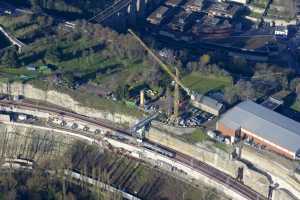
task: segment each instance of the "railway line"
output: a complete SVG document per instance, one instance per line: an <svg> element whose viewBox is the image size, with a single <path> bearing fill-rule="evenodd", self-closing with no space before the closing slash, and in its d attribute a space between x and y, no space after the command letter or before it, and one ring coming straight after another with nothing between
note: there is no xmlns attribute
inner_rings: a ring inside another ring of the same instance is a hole
<svg viewBox="0 0 300 200"><path fill-rule="evenodd" d="M232 188L245 197L252 200L263 200L268 199L265 197L253 190L249 187L238 181L232 177L217 169L203 162L194 159L178 152L176 152L176 159L188 165L192 165L192 167L204 173L209 177L212 178L225 185Z"/></svg>
<svg viewBox="0 0 300 200"><path fill-rule="evenodd" d="M229 175L207 164L182 153L166 147L162 146L159 144L153 143L150 141L146 141L146 142L166 151L173 152L172 154L165 154L165 156L169 156L178 161L196 170L210 178L215 180L229 188L230 188L246 198L250 200L267 200L267 198L237 180ZM70 117L84 121L94 125L96 125L127 135L131 135L130 131L115 125L111 122L106 121L92 118L76 113L69 111L65 111L67 110L61 111L60 109L48 107L43 105L36 105L31 103L2 100L0 102L0 106L7 107L11 107L13 106L22 109L37 110L60 115Z"/></svg>

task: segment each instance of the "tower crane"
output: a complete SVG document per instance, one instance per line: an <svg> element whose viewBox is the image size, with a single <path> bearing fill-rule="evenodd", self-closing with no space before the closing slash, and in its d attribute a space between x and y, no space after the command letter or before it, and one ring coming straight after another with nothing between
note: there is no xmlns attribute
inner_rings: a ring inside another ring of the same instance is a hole
<svg viewBox="0 0 300 200"><path fill-rule="evenodd" d="M176 74L174 74L170 68L151 50L131 29L129 29L128 30L128 31L142 46L159 64L162 68L162 69L168 73L175 82L174 101L174 109L173 120L176 120L179 114L179 91L179 87L181 87L187 94L193 98L193 95L192 95L190 90L186 87L184 85L179 78L179 72L178 68L175 68L176 72Z"/></svg>
<svg viewBox="0 0 300 200"><path fill-rule="evenodd" d="M171 69L153 52L136 34L130 29L128 29L128 31L141 45L158 63L164 71L168 73L175 82L177 84L190 96L191 96L191 91L186 87L184 85L181 81L177 76L177 75L173 73Z"/></svg>

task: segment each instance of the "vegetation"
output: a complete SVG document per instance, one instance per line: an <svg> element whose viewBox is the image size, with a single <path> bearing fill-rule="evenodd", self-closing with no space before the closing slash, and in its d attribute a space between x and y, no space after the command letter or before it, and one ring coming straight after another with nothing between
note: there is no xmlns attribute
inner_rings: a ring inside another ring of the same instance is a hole
<svg viewBox="0 0 300 200"><path fill-rule="evenodd" d="M268 0L253 0L252 2L251 0L251 5L264 9L265 9L268 3Z"/></svg>
<svg viewBox="0 0 300 200"><path fill-rule="evenodd" d="M215 147L220 149L228 153L230 153L229 148L229 146L223 143L215 142L214 145Z"/></svg>
<svg viewBox="0 0 300 200"><path fill-rule="evenodd" d="M194 143L192 144L196 143L200 142L200 143L205 141L209 139L209 138L203 129L199 128L196 128L195 131L194 131L190 134L184 134L182 137L182 139L189 143Z"/></svg>
<svg viewBox="0 0 300 200"><path fill-rule="evenodd" d="M230 77L226 76L210 74L201 74L201 72L194 72L184 77L183 78L183 82L187 87L193 89L191 90L196 91L204 94L212 90L223 90L225 87L230 86L232 85L232 81Z"/></svg>
<svg viewBox="0 0 300 200"><path fill-rule="evenodd" d="M122 100L126 96L119 95L120 87L127 85L129 87L141 84L146 84L157 88L165 76L160 76L161 71L145 53L138 43L128 35L121 35L107 28L104 28L99 25L91 24L81 21L76 22L76 31L66 29L62 24L58 26L54 26L54 20L50 17L31 15L30 14L16 17L6 16L0 16L0 22L8 21L10 23L4 23L5 28L13 34L26 41L27 46L20 55L15 48L5 48L0 54L2 58L0 62L0 72L2 72L4 78L11 80L18 80L25 81L33 79L32 83L39 83L35 86L42 87L46 84L44 80L50 81L52 85L56 85L55 89L60 88L67 92L82 104L109 111L130 114L137 116L141 116L140 112L132 108L128 108L123 102L112 102L106 99L97 97L92 89L91 91L82 90L87 93L78 94L74 90L80 88L81 85L90 84L110 92L117 93L118 100ZM29 65L39 69L44 66L49 67L49 70L27 70ZM70 88L71 90L66 90L62 88ZM43 31L46 27L47 32Z"/></svg>
<svg viewBox="0 0 300 200"><path fill-rule="evenodd" d="M209 200L214 200L219 199L226 200L227 198L221 195L215 190L202 185L194 187L154 168L146 166L145 164L129 158L119 152L115 152L102 149L95 145L89 145L83 142L71 140L54 134L35 132L26 128L26 134L22 134L11 132L5 132L1 134L0 147L1 163L6 156L13 158L21 158L35 161L35 167L31 170L23 171L16 171L10 168L6 170L1 169L0 178L0 193L4 199L20 199L24 200L31 199L98 199L113 200L120 199L119 194L107 192L105 188L90 185L83 182L76 181L67 174L61 173L66 170L71 170L94 179L136 195L141 198L146 200L159 199L171 200L181 199L183 194L186 199ZM51 171L54 173L45 173Z"/></svg>
<svg viewBox="0 0 300 200"><path fill-rule="evenodd" d="M295 100L293 104L291 106L292 109L296 111L300 112L300 101L299 100Z"/></svg>
<svg viewBox="0 0 300 200"><path fill-rule="evenodd" d="M66 30L63 24L55 27L53 18L47 16L23 15L18 17L4 16L0 16L0 23L8 21L8 23L3 23L5 28L20 39L24 41L27 45L23 52L19 56L15 48L7 48L3 50L1 54L2 58L0 63L0 67L16 68L12 74L8 71L5 73L16 76L24 75L24 67L31 65L39 66L42 65L49 65L54 66L53 74L58 72L72 76L72 77L66 85L71 86L88 82L98 85L102 84L104 88L108 88L115 90L119 85L128 83L133 84L141 83L145 82L151 85L157 85L161 80L158 75L161 73L159 69L147 55L136 41L128 35L121 35L107 28L104 28L99 25L86 23L85 21L78 21L76 24L76 31L72 30ZM38 78L44 76L36 72L30 72ZM76 83L76 77L81 78ZM43 29L48 29L47 33ZM116 75L118 79L114 78Z"/></svg>
<svg viewBox="0 0 300 200"><path fill-rule="evenodd" d="M4 48L10 45L10 43L2 33L1 31L0 34L0 49Z"/></svg>
<svg viewBox="0 0 300 200"><path fill-rule="evenodd" d="M250 15L248 16L255 18L261 18L261 16L262 14L257 12L251 11Z"/></svg>
<svg viewBox="0 0 300 200"><path fill-rule="evenodd" d="M96 194L69 181L65 181L65 186L63 186L61 180L57 177L52 177L49 175L38 169L37 169L32 172L10 171L6 172L1 170L0 177L0 190L1 194L0 198L10 200L16 199L27 200L35 199L46 200L65 199L70 200L74 199L83 200L89 199L90 200L105 200L104 196L104 192L97 197Z"/></svg>

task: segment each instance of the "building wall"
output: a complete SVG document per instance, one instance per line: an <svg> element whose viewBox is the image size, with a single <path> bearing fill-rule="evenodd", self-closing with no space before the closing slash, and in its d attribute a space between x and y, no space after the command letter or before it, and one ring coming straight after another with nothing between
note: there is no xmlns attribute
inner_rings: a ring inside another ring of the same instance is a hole
<svg viewBox="0 0 300 200"><path fill-rule="evenodd" d="M236 136L236 133L238 133L238 130L232 129L228 127L222 123L221 122L217 122L217 124L216 129L222 133L223 135L228 136Z"/></svg>
<svg viewBox="0 0 300 200"><path fill-rule="evenodd" d="M216 129L226 136L236 136L236 134L241 133L241 137L243 137L245 135L250 138L253 138L253 141L257 144L259 144L265 146L266 148L267 149L277 153L291 159L295 159L295 152L292 152L276 144L264 139L264 138L257 136L256 134L242 128L240 129L242 130L235 130L228 127L226 125L219 122L218 121Z"/></svg>
<svg viewBox="0 0 300 200"><path fill-rule="evenodd" d="M291 159L295 159L295 152L292 152L276 144L264 139L264 138L257 136L256 134L244 129L241 129L241 133L242 135L244 134L248 136L249 138L253 138L254 142L257 144L264 145L266 148L267 149L275 152L279 154L289 158Z"/></svg>
<svg viewBox="0 0 300 200"><path fill-rule="evenodd" d="M192 101L193 106L194 106L204 111L212 114L216 116L219 116L220 112L219 110L215 109L204 104L200 103L196 101Z"/></svg>

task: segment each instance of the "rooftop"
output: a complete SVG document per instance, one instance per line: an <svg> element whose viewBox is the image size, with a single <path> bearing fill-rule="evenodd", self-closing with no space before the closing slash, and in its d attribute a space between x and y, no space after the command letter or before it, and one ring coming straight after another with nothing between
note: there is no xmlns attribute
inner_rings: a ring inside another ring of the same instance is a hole
<svg viewBox="0 0 300 200"><path fill-rule="evenodd" d="M210 97L203 95L198 94L194 95L195 102L196 101L209 107L219 111L223 108L223 104L218 102L218 101Z"/></svg>
<svg viewBox="0 0 300 200"><path fill-rule="evenodd" d="M169 9L169 8L165 6L161 6L153 12L147 19L149 21L154 24L159 24L161 21L165 16L168 13Z"/></svg>
<svg viewBox="0 0 300 200"><path fill-rule="evenodd" d="M237 13L242 7L240 5L225 3L224 2L222 3L217 2L212 4L211 5L208 9L208 12L213 12L217 14L225 17L225 16L229 17L234 17Z"/></svg>
<svg viewBox="0 0 300 200"><path fill-rule="evenodd" d="M189 0L184 6L184 7L187 11L191 11L198 12L202 10L203 6L203 0Z"/></svg>
<svg viewBox="0 0 300 200"><path fill-rule="evenodd" d="M165 6L166 5L174 7L178 6L182 1L183 0L168 0L165 2Z"/></svg>
<svg viewBox="0 0 300 200"><path fill-rule="evenodd" d="M247 130L259 136L292 152L296 152L300 150L300 123L293 120L271 110L264 107L251 101L244 101L233 108L226 113L221 117L220 122L233 129L237 129L242 128Z"/></svg>

